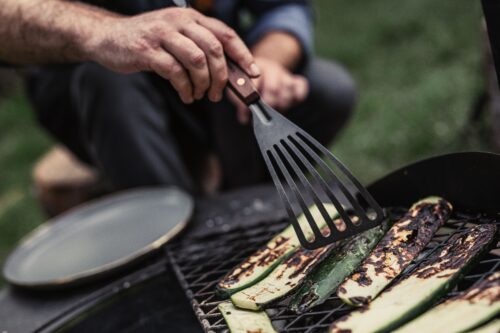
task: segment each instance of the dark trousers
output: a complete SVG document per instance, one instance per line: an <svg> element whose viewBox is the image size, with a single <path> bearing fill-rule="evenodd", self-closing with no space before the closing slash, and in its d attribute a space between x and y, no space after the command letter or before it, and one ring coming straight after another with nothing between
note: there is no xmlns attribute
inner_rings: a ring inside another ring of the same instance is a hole
<svg viewBox="0 0 500 333"><path fill-rule="evenodd" d="M242 125L237 121L234 109L227 99L215 104L204 100L191 105L184 105L168 82L150 73L118 74L92 62L83 64L50 66L33 69L27 77L28 93L40 122L56 139L64 144L82 160L97 167L115 189L160 185L175 185L194 193L199 191L200 179L208 153L213 153L219 158L222 170L223 190L257 184L269 181L269 177L256 142L251 125ZM355 88L351 76L338 64L314 58L301 73L309 80L310 92L306 101L286 112L288 118L297 124L325 145L330 143L349 118L355 102Z"/></svg>

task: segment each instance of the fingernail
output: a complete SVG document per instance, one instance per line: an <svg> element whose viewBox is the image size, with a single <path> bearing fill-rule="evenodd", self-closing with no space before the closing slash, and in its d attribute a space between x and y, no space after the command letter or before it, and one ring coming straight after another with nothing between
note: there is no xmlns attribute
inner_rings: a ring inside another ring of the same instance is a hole
<svg viewBox="0 0 500 333"><path fill-rule="evenodd" d="M254 63L253 62L250 66L250 73L254 76L259 76L261 73L259 67Z"/></svg>

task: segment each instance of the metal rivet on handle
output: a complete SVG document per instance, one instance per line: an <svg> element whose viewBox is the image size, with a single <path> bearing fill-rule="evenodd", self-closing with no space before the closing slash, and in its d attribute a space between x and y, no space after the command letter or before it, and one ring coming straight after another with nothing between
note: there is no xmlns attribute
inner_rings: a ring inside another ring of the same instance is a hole
<svg viewBox="0 0 500 333"><path fill-rule="evenodd" d="M245 84L245 80L244 78L240 78L236 81L237 85L242 86Z"/></svg>

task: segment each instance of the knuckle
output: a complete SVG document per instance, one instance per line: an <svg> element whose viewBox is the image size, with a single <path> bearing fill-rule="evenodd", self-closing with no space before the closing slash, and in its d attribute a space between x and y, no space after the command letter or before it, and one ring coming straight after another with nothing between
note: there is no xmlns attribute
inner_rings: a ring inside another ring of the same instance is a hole
<svg viewBox="0 0 500 333"><path fill-rule="evenodd" d="M219 57L223 55L223 48L221 44L217 42L212 42L209 46L209 51L210 55L214 56Z"/></svg>
<svg viewBox="0 0 500 333"><path fill-rule="evenodd" d="M221 86L225 87L228 81L228 77L227 72L224 72L224 73L220 75L219 80L219 81L221 85Z"/></svg>
<svg viewBox="0 0 500 333"><path fill-rule="evenodd" d="M181 77L184 73L184 71L182 68L182 67L177 64L170 64L168 65L167 66L167 71L172 77L177 78Z"/></svg>
<svg viewBox="0 0 500 333"><path fill-rule="evenodd" d="M163 30L163 25L161 20L157 19L152 19L148 24L144 26L144 31L149 34L153 34L157 33L162 30Z"/></svg>
<svg viewBox="0 0 500 333"><path fill-rule="evenodd" d="M172 81L172 84L179 93L184 96L187 97L192 93L191 91L191 87L188 81L181 78L178 78L174 80L170 80Z"/></svg>
<svg viewBox="0 0 500 333"><path fill-rule="evenodd" d="M214 77L215 81L222 86L225 86L228 80L228 74L226 69L224 68L220 68L222 69L216 70Z"/></svg>
<svg viewBox="0 0 500 333"><path fill-rule="evenodd" d="M193 66L197 68L200 68L205 66L206 64L206 58L203 52L192 52L189 57L189 63Z"/></svg>
<svg viewBox="0 0 500 333"><path fill-rule="evenodd" d="M155 45L152 44L148 39L144 38L139 38L132 43L130 47L131 52L136 58L144 57L144 55L149 53L155 49Z"/></svg>
<svg viewBox="0 0 500 333"><path fill-rule="evenodd" d="M145 69L157 72L163 72L163 76L164 74L164 65L159 62L157 58L152 55L145 58L142 63L143 68L145 68Z"/></svg>
<svg viewBox="0 0 500 333"><path fill-rule="evenodd" d="M167 32L168 28L168 27L163 20L154 20L154 21L150 23L150 27L148 33L149 31L150 36L165 36Z"/></svg>
<svg viewBox="0 0 500 333"><path fill-rule="evenodd" d="M182 90L187 94L191 93L191 85L189 81L187 79L183 78L179 78L179 85Z"/></svg>
<svg viewBox="0 0 500 333"><path fill-rule="evenodd" d="M160 40L165 41L170 41L168 40L175 41L179 39L179 34L174 30L170 28L166 28L158 32L157 36L158 36Z"/></svg>
<svg viewBox="0 0 500 333"><path fill-rule="evenodd" d="M221 35L222 40L226 42L231 42L235 40L238 37L237 34L234 29L227 27L223 30L223 31Z"/></svg>

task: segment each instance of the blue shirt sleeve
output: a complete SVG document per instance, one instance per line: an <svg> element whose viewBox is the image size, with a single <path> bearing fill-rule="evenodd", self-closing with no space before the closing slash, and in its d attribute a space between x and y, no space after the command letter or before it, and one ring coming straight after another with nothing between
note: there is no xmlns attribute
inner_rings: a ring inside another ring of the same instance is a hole
<svg viewBox="0 0 500 333"><path fill-rule="evenodd" d="M283 31L291 34L297 38L303 49L305 58L309 58L313 52L313 16L312 9L309 5L296 3L287 3L277 6L258 15L254 25L251 27L246 36L246 42L250 45L254 44L267 33L271 31Z"/></svg>

